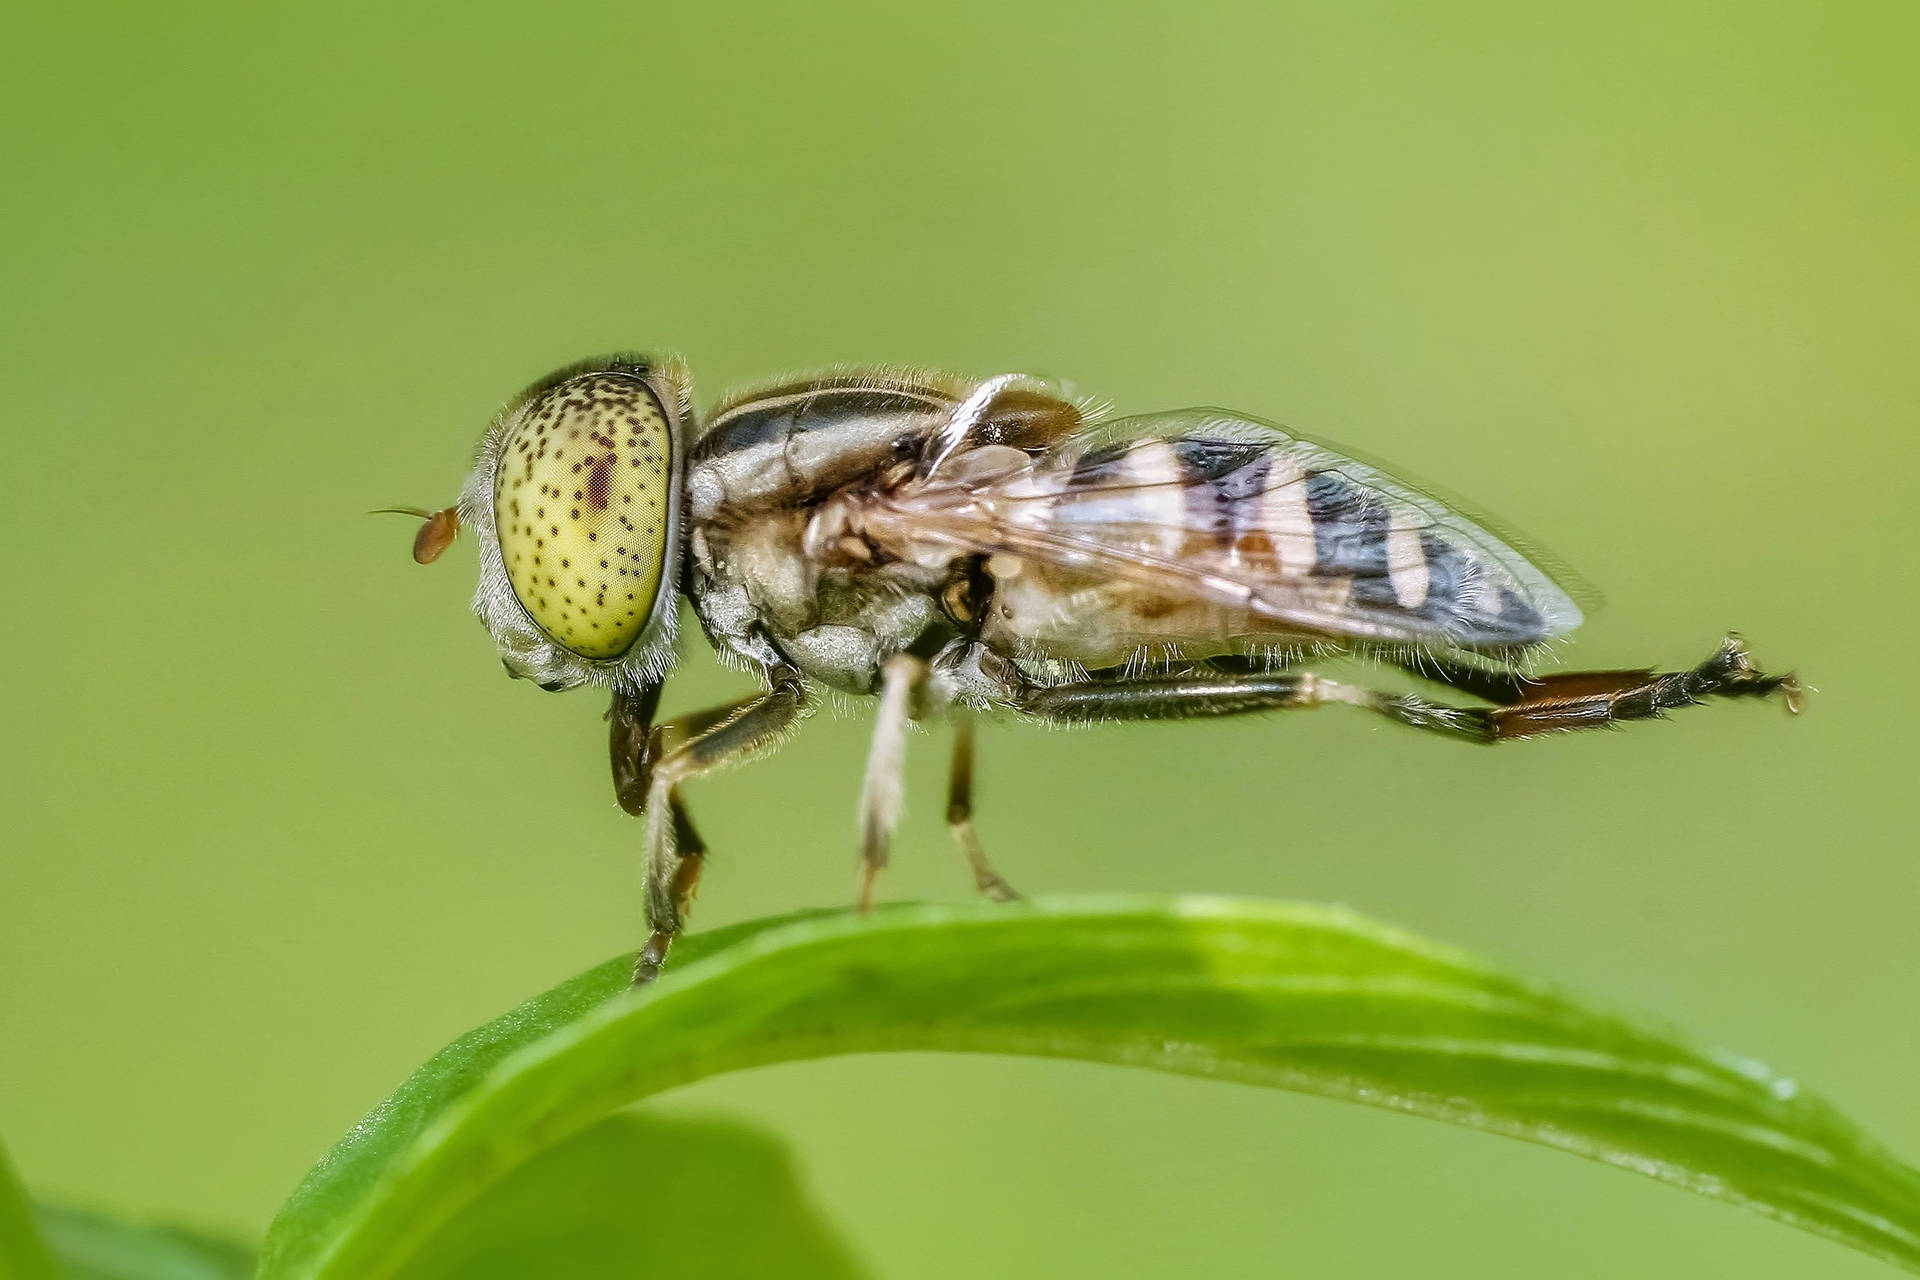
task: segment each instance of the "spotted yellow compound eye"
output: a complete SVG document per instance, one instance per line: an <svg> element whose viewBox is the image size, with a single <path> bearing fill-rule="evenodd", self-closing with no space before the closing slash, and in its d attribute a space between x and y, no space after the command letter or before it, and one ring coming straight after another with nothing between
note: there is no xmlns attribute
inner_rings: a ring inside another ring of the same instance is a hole
<svg viewBox="0 0 1920 1280"><path fill-rule="evenodd" d="M666 553L672 442L666 413L646 383L626 373L600 372L575 377L537 396L524 406L503 445L495 475L494 506L502 559L515 594L529 616L558 645L589 659L614 659L625 653L643 634L661 588Z"/></svg>

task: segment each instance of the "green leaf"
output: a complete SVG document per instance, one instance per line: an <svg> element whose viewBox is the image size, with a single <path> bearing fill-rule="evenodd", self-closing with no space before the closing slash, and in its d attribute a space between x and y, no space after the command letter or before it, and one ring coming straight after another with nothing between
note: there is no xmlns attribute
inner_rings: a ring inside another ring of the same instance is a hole
<svg viewBox="0 0 1920 1280"><path fill-rule="evenodd" d="M369 1186L404 1159L408 1149L461 1099L477 1092L482 1082L512 1054L549 1036L578 1025L601 1006L630 992L634 957L628 956L598 965L455 1040L430 1059L334 1147L305 1178L272 1227L262 1255L263 1276L291 1263L274 1257L306 1251L328 1223L346 1219L365 1201ZM761 931L825 917L833 913L814 911L736 925L691 936L676 944L672 979L705 956L723 953ZM555 1141L597 1117L589 1116L553 1136Z"/></svg>
<svg viewBox="0 0 1920 1280"><path fill-rule="evenodd" d="M61 1207L44 1207L37 1211L40 1223L60 1262L59 1274L67 1280L244 1280L254 1274L253 1252L240 1245L172 1226L133 1224L87 1211Z"/></svg>
<svg viewBox="0 0 1920 1280"><path fill-rule="evenodd" d="M0 1146L0 1280L50 1280L58 1275L53 1257L36 1224L32 1207L4 1149Z"/></svg>
<svg viewBox="0 0 1920 1280"><path fill-rule="evenodd" d="M668 1119L631 1112L616 1114L532 1158L474 1201L400 1269L407 1280L519 1280L533 1276L778 1276L785 1280L856 1280L866 1274L808 1201L784 1147L763 1133L732 1122Z"/></svg>
<svg viewBox="0 0 1920 1280"><path fill-rule="evenodd" d="M449 1046L341 1142L298 1188L268 1233L261 1276L378 1278L397 1274L437 1228L531 1157L633 1101L706 1076L763 1064L855 1052L946 1050L1087 1059L1292 1089L1443 1119L1568 1150L1749 1207L1920 1271L1920 1174L1875 1147L1833 1110L1757 1063L1688 1047L1663 1031L1599 1013L1549 989L1505 976L1474 959L1332 908L1188 898L1169 900L1072 899L1011 907L918 907L760 923L714 934L650 989L624 991L624 959L592 970Z"/></svg>

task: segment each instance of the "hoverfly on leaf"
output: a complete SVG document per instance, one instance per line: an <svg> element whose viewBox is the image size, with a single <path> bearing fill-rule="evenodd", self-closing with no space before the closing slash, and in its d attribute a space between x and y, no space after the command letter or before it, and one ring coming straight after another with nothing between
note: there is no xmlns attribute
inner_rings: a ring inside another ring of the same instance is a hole
<svg viewBox="0 0 1920 1280"><path fill-rule="evenodd" d="M982 893L1015 896L986 859L971 823L972 716L996 712L1046 724L1199 718L1340 704L1475 744L1614 725L1720 697L1778 696L1797 711L1801 692L1792 676L1765 675L1734 636L1695 668L1528 674L1527 659L1583 621L1567 589L1479 520L1385 471L1251 417L1210 407L1104 420L1053 382L1017 374L977 380L923 370L848 368L728 395L700 421L682 361L621 354L562 368L516 395L490 425L457 506L423 516L414 558L434 560L463 526L475 532L482 570L474 604L509 673L555 691L589 684L609 691L612 780L621 807L644 817L650 933L635 980L652 978L684 925L705 854L681 791L693 778L774 750L831 688L880 700L860 801L861 904L869 901L898 813L908 721L943 716L956 722L947 819ZM674 660L679 598L684 595L720 658L757 676L762 691L729 705L660 721L655 713ZM1395 664L1467 701L1381 692L1316 674L1315 662L1353 653Z"/></svg>

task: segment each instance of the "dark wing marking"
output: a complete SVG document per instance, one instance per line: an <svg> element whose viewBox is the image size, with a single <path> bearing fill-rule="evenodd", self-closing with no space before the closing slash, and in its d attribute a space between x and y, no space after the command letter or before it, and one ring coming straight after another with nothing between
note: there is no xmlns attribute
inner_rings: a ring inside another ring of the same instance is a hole
<svg viewBox="0 0 1920 1280"><path fill-rule="evenodd" d="M1080 433L1038 457L1000 449L991 465L958 468L958 475L895 495L886 510L902 534L986 554L1005 553L1132 581L1166 596L1208 599L1312 634L1464 649L1513 650L1566 634L1582 621L1581 609L1553 577L1480 521L1380 469L1253 419L1210 408L1116 420Z"/></svg>

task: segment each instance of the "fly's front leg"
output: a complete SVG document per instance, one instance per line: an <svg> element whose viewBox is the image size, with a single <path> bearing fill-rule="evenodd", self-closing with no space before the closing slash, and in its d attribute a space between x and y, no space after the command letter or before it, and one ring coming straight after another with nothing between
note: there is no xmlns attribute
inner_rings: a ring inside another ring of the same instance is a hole
<svg viewBox="0 0 1920 1280"><path fill-rule="evenodd" d="M633 979L635 985L642 985L656 977L691 909L705 862L706 846L689 817L676 788L668 791L663 801L671 820L671 844L665 852L669 865L663 870L657 866L653 848L649 850L648 885L648 915L653 928L637 959ZM655 902L663 900L670 904L670 918L661 914ZM664 885L658 878L664 873Z"/></svg>
<svg viewBox="0 0 1920 1280"><path fill-rule="evenodd" d="M856 898L858 907L863 912L870 908L876 877L889 861L890 841L901 812L907 731L929 672L926 661L905 652L889 659L882 668L880 701L860 798L861 867Z"/></svg>
<svg viewBox="0 0 1920 1280"><path fill-rule="evenodd" d="M617 800L625 812L638 817L646 812L654 766L671 751L746 709L764 695L753 696L655 724L651 721L661 696L661 686L655 685L635 699L617 693L608 714L611 771Z"/></svg>
<svg viewBox="0 0 1920 1280"><path fill-rule="evenodd" d="M674 940L683 929L707 850L680 801L679 786L687 780L752 758L775 746L807 708L805 691L796 671L776 671L768 691L733 705L662 723L641 736L645 746L623 774L618 749L623 734L632 741L633 725L622 726L618 708L614 717L615 775L624 808L646 815L647 909L652 931L635 968L635 983L644 983L656 976Z"/></svg>
<svg viewBox="0 0 1920 1280"><path fill-rule="evenodd" d="M1001 902L1017 901L1020 896L992 867L979 841L972 819L972 791L974 752L974 727L972 717L963 711L953 712L954 740L949 776L947 819L949 829L971 870L977 890L992 901Z"/></svg>
<svg viewBox="0 0 1920 1280"><path fill-rule="evenodd" d="M642 817L648 812L654 766L669 752L742 711L758 699L750 698L653 724L663 686L654 684L636 698L616 693L608 713L610 760L616 797L624 812ZM672 846L676 856L670 888L678 919L684 920L697 887L707 849L676 789L668 792L665 800L672 822ZM655 974L671 943L671 937L662 940L657 933L650 938L635 980L643 981Z"/></svg>

